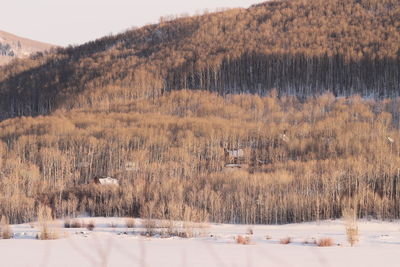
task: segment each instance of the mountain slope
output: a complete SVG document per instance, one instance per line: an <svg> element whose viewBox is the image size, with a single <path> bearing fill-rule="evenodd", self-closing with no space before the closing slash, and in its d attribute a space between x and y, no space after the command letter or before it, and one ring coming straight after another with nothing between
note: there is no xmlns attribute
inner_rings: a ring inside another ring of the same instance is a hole
<svg viewBox="0 0 400 267"><path fill-rule="evenodd" d="M90 215L156 218L168 220L229 222L246 224L267 223L273 224L339 218L345 210L354 208L358 216L367 218L398 219L400 215L400 141L400 98L382 99L362 98L351 94L373 95L379 97L399 95L399 1L348 0L310 1L293 0L266 3L248 8L165 21L115 36L110 36L76 47L61 48L11 63L0 70L0 117L0 156L0 212L15 222L32 221L44 205L49 206L56 217L72 217L83 212ZM120 187L103 187L92 183L94 177L119 178ZM240 150L243 157L231 157ZM334 97L343 94L349 98ZM20 115L47 115L33 117Z"/></svg>
<svg viewBox="0 0 400 267"><path fill-rule="evenodd" d="M36 41L25 38L20 37L0 30L0 66L9 63L12 59L17 58L24 58L29 56L37 52L42 52L48 50L54 46L49 44Z"/></svg>
<svg viewBox="0 0 400 267"><path fill-rule="evenodd" d="M222 94L250 92L264 94L275 88L281 94L293 94L304 96L330 91L336 95L350 95L356 93L376 97L399 96L400 3L396 0L377 1L373 0L310 0L288 0L268 2L245 9L236 9L215 13L166 21L114 36L110 36L76 47L60 49L51 54L16 63L3 69L0 79L0 110L3 118L24 115L46 114L57 108L71 108L92 105L101 92L111 98L118 94L134 98L159 96L166 91L185 88L216 91Z"/></svg>

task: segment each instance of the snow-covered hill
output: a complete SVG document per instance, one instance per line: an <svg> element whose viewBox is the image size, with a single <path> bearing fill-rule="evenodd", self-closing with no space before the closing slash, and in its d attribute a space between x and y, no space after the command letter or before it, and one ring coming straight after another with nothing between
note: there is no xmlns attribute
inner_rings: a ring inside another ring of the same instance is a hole
<svg viewBox="0 0 400 267"><path fill-rule="evenodd" d="M35 224L12 225L15 237L9 240L0 240L1 266L15 267L20 266L109 266L145 266L149 267L168 266L214 267L227 266L247 266L251 267L264 266L305 266L309 267L318 266L364 266L398 266L398 252L400 245L400 224L396 222L364 221L359 223L360 237L360 242L352 248L347 242L343 221L329 221L318 223L309 223L274 226L252 226L253 235L249 235L250 230L248 225L229 225L213 224L206 228L198 229L198 235L193 238L186 238L174 237L163 238L159 235L148 237L141 235L145 230L142 220L136 220L136 228L127 228L123 218L83 218L87 222L94 220L95 228L92 232L84 228L60 228L61 235L67 236L57 240L43 241L35 239L38 232ZM327 237L333 239L333 246L327 247L319 247L312 241ZM249 245L238 245L234 239L239 235L250 236L251 241ZM281 244L281 240L291 236L291 244Z"/></svg>
<svg viewBox="0 0 400 267"><path fill-rule="evenodd" d="M53 45L32 40L14 35L0 30L0 65L6 64L14 58L21 58L26 57L32 54L40 51L44 51L50 49Z"/></svg>

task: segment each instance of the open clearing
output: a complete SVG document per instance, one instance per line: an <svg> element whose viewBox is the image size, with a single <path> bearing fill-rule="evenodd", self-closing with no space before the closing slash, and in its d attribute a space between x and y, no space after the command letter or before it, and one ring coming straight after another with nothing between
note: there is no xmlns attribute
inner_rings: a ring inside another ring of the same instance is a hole
<svg viewBox="0 0 400 267"><path fill-rule="evenodd" d="M249 235L251 240L249 245L238 245L235 240L238 235L247 236L250 227L245 225L210 224L205 228L195 230L199 235L194 238L182 238L178 237L162 238L161 236L147 237L140 235L145 231L141 220L137 219L135 228L127 228L123 218L81 218L84 222L94 221L96 226L92 232L84 228L60 228L60 232L64 237L60 239L43 241L35 239L39 228L33 224L12 225L14 239L0 240L0 266L36 266L40 267L73 266L149 266L174 266L200 266L246 266L250 267L263 266L364 266L399 266L398 254L400 247L400 222L363 221L359 223L360 241L356 246L350 247L346 240L345 228L342 221L326 221L318 223L310 223L283 225L267 225L251 226L254 235ZM334 241L334 245L330 247L319 247L312 242L328 236ZM285 245L281 243L281 239L291 237L291 242Z"/></svg>

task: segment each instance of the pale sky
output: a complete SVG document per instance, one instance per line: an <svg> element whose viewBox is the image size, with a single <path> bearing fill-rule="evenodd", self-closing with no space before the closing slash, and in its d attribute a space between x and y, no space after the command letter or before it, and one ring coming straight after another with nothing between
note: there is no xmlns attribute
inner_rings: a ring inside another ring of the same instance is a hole
<svg viewBox="0 0 400 267"><path fill-rule="evenodd" d="M0 29L20 36L57 45L80 44L101 37L110 33L119 33L133 26L142 26L149 23L157 23L160 16L171 15L178 15L183 13L194 14L199 11L203 12L207 8L211 11L217 8L248 7L253 4L262 2L266 0L0 0Z"/></svg>

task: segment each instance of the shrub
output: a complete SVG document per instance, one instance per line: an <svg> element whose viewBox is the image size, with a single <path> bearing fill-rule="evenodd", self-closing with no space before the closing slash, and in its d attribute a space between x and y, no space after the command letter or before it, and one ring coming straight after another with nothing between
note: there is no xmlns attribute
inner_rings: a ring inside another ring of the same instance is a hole
<svg viewBox="0 0 400 267"><path fill-rule="evenodd" d="M40 227L40 231L38 235L37 236L38 239L43 240L49 240L58 239L59 237L59 233L56 225L51 214L51 210L48 206L44 206L40 205L38 211L38 218Z"/></svg>
<svg viewBox="0 0 400 267"><path fill-rule="evenodd" d="M291 237L285 237L287 238L283 238L280 240L280 244L288 244L292 242L292 241Z"/></svg>
<svg viewBox="0 0 400 267"><path fill-rule="evenodd" d="M70 223L70 228L81 228L85 225L82 223L82 221L75 219Z"/></svg>
<svg viewBox="0 0 400 267"><path fill-rule="evenodd" d="M358 234L359 236L358 227L347 227L346 230L347 239L350 245L353 246L359 241Z"/></svg>
<svg viewBox="0 0 400 267"><path fill-rule="evenodd" d="M177 227L176 223L172 220L167 220L164 224L164 225L167 230L167 234L171 236L173 235L175 235L173 234L177 232Z"/></svg>
<svg viewBox="0 0 400 267"><path fill-rule="evenodd" d="M245 245L249 245L251 242L251 238L249 236L245 236L239 235L235 238L237 244Z"/></svg>
<svg viewBox="0 0 400 267"><path fill-rule="evenodd" d="M155 220L148 219L144 219L143 222L143 226L145 229L145 235L147 236L151 236L155 235L155 231L157 227L157 224Z"/></svg>
<svg viewBox="0 0 400 267"><path fill-rule="evenodd" d="M134 228L135 226L135 222L134 218L127 218L125 221L126 227L129 228Z"/></svg>
<svg viewBox="0 0 400 267"><path fill-rule="evenodd" d="M178 227L177 223L172 220L163 220L158 222L158 228L160 228L160 234L162 238L168 238L173 236L177 236L184 237L184 233L183 235L179 229L181 228L179 227Z"/></svg>
<svg viewBox="0 0 400 267"><path fill-rule="evenodd" d="M356 212L353 208L348 208L343 211L343 216L345 223L345 225L347 240L351 246L354 246L359 240L359 233L358 229Z"/></svg>
<svg viewBox="0 0 400 267"><path fill-rule="evenodd" d="M183 229L181 231L181 236L179 237L187 238L191 238L195 236L196 235L195 230L195 229L197 225L196 223L188 222L190 221L185 221L183 224Z"/></svg>
<svg viewBox="0 0 400 267"><path fill-rule="evenodd" d="M326 247L333 246L334 244L334 243L333 239L325 237L326 238L322 238L318 240L317 245L320 247Z"/></svg>
<svg viewBox="0 0 400 267"><path fill-rule="evenodd" d="M95 227L95 222L93 220L89 221L89 222L86 226L86 227L89 231L93 231Z"/></svg>
<svg viewBox="0 0 400 267"><path fill-rule="evenodd" d="M180 230L182 231L178 231L176 232L176 236L177 236L181 238L189 238L193 237L193 234L190 232L184 231L186 230Z"/></svg>
<svg viewBox="0 0 400 267"><path fill-rule="evenodd" d="M64 228L71 228L71 223L70 219L65 219L64 222Z"/></svg>
<svg viewBox="0 0 400 267"><path fill-rule="evenodd" d="M0 225L0 235L2 239L11 239L13 235L13 234L10 227L8 218L6 216L2 216L1 218Z"/></svg>

